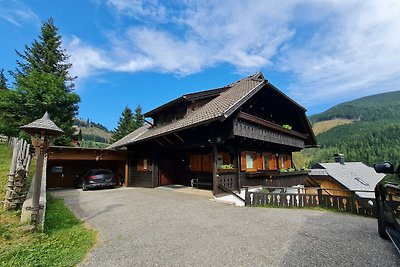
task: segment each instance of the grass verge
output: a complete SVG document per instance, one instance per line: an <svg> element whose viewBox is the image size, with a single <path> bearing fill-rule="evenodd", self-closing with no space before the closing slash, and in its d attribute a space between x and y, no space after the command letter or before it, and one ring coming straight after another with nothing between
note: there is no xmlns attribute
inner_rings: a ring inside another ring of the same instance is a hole
<svg viewBox="0 0 400 267"><path fill-rule="evenodd" d="M96 237L96 231L86 228L82 222L76 218L73 214L64 204L64 200L54 198L48 194L45 227L44 233L25 233L20 231L19 227L20 211L9 212L0 207L0 266L74 266L83 260L88 251L92 248L95 243ZM10 149L4 145L0 143L0 195L4 196L8 170L3 164L8 164L9 169L9 162L4 159L10 156Z"/></svg>

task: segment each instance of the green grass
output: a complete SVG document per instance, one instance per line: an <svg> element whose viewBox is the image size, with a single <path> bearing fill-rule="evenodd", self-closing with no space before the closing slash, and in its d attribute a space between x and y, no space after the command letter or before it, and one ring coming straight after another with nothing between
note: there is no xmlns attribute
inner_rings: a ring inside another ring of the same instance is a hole
<svg viewBox="0 0 400 267"><path fill-rule="evenodd" d="M19 223L20 211L5 211L1 206L0 211L0 266L74 266L83 260L88 251L92 248L96 241L96 231L86 228L82 221L79 221L65 205L62 199L56 199L48 194L45 227L44 232L30 233L21 233L18 228L21 224ZM8 168L3 164L7 164L9 169L9 161L5 159L11 156L10 149L4 145L0 144L0 189L1 194L5 194L5 184L7 180Z"/></svg>

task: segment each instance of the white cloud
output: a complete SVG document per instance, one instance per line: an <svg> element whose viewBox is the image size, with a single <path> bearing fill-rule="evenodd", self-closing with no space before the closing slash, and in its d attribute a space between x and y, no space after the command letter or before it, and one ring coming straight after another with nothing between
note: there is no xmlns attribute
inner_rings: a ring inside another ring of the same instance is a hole
<svg viewBox="0 0 400 267"><path fill-rule="evenodd" d="M6 1L0 0L0 18L18 27L22 27L26 23L32 23L40 24L40 20L36 14L28 7L20 1L10 0Z"/></svg>
<svg viewBox="0 0 400 267"><path fill-rule="evenodd" d="M73 63L73 67L71 73L72 76L77 76L80 78L84 78L90 76L94 74L100 70L113 70L113 63L111 59L106 56L106 52L92 46L83 43L79 38L74 36L70 39L63 39L64 48L68 51L70 57L69 61Z"/></svg>
<svg viewBox="0 0 400 267"><path fill-rule="evenodd" d="M146 19L153 18L151 19L161 20L165 18L166 14L166 8L156 0L148 0L144 1L140 0L107 0L107 4L112 7L116 9L117 11L129 16L136 18L146 17Z"/></svg>
<svg viewBox="0 0 400 267"><path fill-rule="evenodd" d="M400 89L400 36L398 32L400 25L400 5L397 0L380 1L376 0L320 1L316 0L294 1L269 1L265 0L243 1L197 1L187 0L166 6L162 1L135 1L108 0L107 5L120 16L134 19L134 25L127 23L126 28L115 33L110 39L109 49L100 49L73 39L68 49L73 61L76 74L81 77L89 76L99 70L133 72L146 70L171 73L181 75L188 75L219 64L228 64L233 66L240 72L253 72L262 68L291 74L294 82L288 86L291 96L307 105L328 103L334 99L365 95L369 93Z"/></svg>
<svg viewBox="0 0 400 267"><path fill-rule="evenodd" d="M286 71L293 72L298 79L298 83L290 86L292 95L300 99L306 104L311 104L315 101L328 103L334 99L347 99L368 94L400 89L400 36L397 32L400 27L400 4L396 1L353 1L337 2L331 1L329 5L319 6L328 17L330 21L326 22L326 17L321 17L317 23L325 23L326 32L316 32L314 38L299 45L293 44L288 48L282 56L279 66Z"/></svg>

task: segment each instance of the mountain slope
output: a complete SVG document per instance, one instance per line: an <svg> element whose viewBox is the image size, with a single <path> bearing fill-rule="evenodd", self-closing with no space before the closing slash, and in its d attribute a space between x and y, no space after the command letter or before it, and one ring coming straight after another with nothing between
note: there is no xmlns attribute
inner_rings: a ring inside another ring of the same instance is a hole
<svg viewBox="0 0 400 267"><path fill-rule="evenodd" d="M111 133L106 127L100 124L89 121L90 120L75 119L74 124L74 125L79 126L82 132L82 139L88 141L93 141L105 143L108 143L110 139L112 134Z"/></svg>
<svg viewBox="0 0 400 267"><path fill-rule="evenodd" d="M343 103L335 106L322 113L310 116L310 120L312 123L330 120L338 118L356 120L366 121L391 120L400 121L400 91L396 91L392 92L384 93L369 96Z"/></svg>
<svg viewBox="0 0 400 267"><path fill-rule="evenodd" d="M317 137L317 141L322 148L306 150L301 154L307 159L309 167L316 162L332 162L334 153L344 153L347 161L360 161L370 165L382 161L391 161L395 163L400 163L400 91L395 91L366 97L340 104L322 113L311 116L310 119L313 123L315 127L319 127L323 124L335 126L325 131L320 131L316 128ZM351 124L338 125L336 118L349 119L353 121Z"/></svg>

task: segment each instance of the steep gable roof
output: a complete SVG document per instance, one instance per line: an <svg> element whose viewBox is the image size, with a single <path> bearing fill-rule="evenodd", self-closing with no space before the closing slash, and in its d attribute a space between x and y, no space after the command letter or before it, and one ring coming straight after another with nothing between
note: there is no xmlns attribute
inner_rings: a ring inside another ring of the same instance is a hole
<svg viewBox="0 0 400 267"><path fill-rule="evenodd" d="M335 163L317 163L312 169L310 173L311 176L329 176L333 178L342 185L350 190L373 191L376 185L385 175L383 174L376 173L373 168L368 166L361 162L346 162L345 164ZM364 192L355 192L358 196L366 198L373 198L375 193Z"/></svg>
<svg viewBox="0 0 400 267"><path fill-rule="evenodd" d="M261 89L263 85L267 83L261 73L257 73L257 74L250 76L231 84L226 87L228 89L221 92L218 96L207 103L203 106L179 120L174 121L165 125L153 127L149 125L144 126L135 131L118 141L112 144L109 148L115 148L125 146L135 142L146 140L169 133L207 123L213 121L227 118L230 115L244 102Z"/></svg>
<svg viewBox="0 0 400 267"><path fill-rule="evenodd" d="M199 108L188 114L184 117L164 125L153 126L149 124L140 128L109 146L109 148L116 148L126 146L130 144L158 137L167 134L219 120L223 120L227 118L231 115L244 103L262 89L265 85L269 84L261 72L255 74L220 88L185 95L155 109L145 114L148 115L160 111L170 105L174 105L185 99L215 97ZM276 91L283 96L290 102L294 104L305 112L305 109L280 91L276 87L272 86L270 88ZM311 133L310 142L316 144L315 138L309 125ZM309 123L304 113L304 119Z"/></svg>

